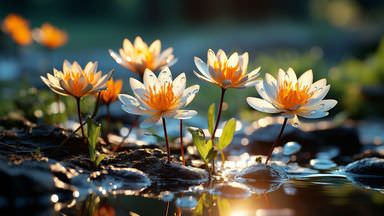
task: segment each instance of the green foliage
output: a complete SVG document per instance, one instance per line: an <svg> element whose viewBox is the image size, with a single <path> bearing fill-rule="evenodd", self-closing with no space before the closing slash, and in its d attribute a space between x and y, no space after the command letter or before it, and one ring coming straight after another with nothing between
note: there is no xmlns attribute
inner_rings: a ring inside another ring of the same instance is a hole
<svg viewBox="0 0 384 216"><path fill-rule="evenodd" d="M208 115L207 119L208 123L208 130L210 134L212 134L214 129L215 121L214 117L215 115L215 105L214 103L210 105L208 111Z"/></svg>
<svg viewBox="0 0 384 216"><path fill-rule="evenodd" d="M206 141L205 135L202 129L198 128L197 129L191 128L188 129L191 134L192 134L193 142L197 149L203 161L207 164L211 161L216 159L217 155L218 155L218 151L223 151L232 141L235 132L236 126L236 120L233 118L226 123L223 129L222 133L217 142L212 138ZM209 106L207 120L209 133L210 133L212 137L214 126L215 104L212 104Z"/></svg>
<svg viewBox="0 0 384 216"><path fill-rule="evenodd" d="M223 129L222 134L219 139L218 145L217 146L220 151L221 151L227 147L232 141L235 132L236 126L236 119L232 118L225 124L225 125Z"/></svg>
<svg viewBox="0 0 384 216"><path fill-rule="evenodd" d="M378 115L383 115L382 111L384 108L384 104L381 100L384 83L384 40L383 38L377 52L363 60L355 59L349 59L342 62L337 66L330 69L329 78L334 96L339 99L339 106L348 112L352 116L357 117L371 115L377 116Z"/></svg>
<svg viewBox="0 0 384 216"><path fill-rule="evenodd" d="M207 164L212 158L212 153L210 154L213 150L212 140L205 141L205 136L203 130L199 128L198 129L188 128L189 132L192 134L193 142L197 149L203 161Z"/></svg>
<svg viewBox="0 0 384 216"><path fill-rule="evenodd" d="M101 125L94 122L93 119L89 118L87 119L88 139L88 145L90 160L93 162L95 167L97 167L99 166L101 161L105 158L105 155L103 154L97 154L96 145L101 132Z"/></svg>

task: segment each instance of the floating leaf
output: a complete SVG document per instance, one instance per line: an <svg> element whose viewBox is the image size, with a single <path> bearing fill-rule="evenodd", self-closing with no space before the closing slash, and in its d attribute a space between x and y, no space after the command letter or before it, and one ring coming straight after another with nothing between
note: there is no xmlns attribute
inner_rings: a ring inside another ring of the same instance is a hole
<svg viewBox="0 0 384 216"><path fill-rule="evenodd" d="M210 105L208 111L208 115L207 119L208 123L208 130L211 135L212 135L214 128L214 123L215 109L215 105L214 103Z"/></svg>
<svg viewBox="0 0 384 216"><path fill-rule="evenodd" d="M222 150L228 146L231 142L233 138L235 132L236 126L236 119L232 118L225 124L217 146L219 150Z"/></svg>
<svg viewBox="0 0 384 216"><path fill-rule="evenodd" d="M190 128L188 129L192 135L194 145L195 145L201 157L205 163L208 163L209 161L208 157L209 153L212 148L212 142L209 140L207 143L205 140L205 136L203 130L199 128L198 129L194 129Z"/></svg>

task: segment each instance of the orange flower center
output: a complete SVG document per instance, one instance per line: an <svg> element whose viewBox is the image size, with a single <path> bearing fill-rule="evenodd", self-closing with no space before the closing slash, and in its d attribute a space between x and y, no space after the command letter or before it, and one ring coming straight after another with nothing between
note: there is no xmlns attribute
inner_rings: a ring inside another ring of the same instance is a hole
<svg viewBox="0 0 384 216"><path fill-rule="evenodd" d="M168 83L162 86L157 90L155 85L154 87L150 87L149 92L147 92L144 96L144 101L151 109L163 112L169 111L174 109L179 105L180 97L175 95L172 88L172 83Z"/></svg>
<svg viewBox="0 0 384 216"><path fill-rule="evenodd" d="M294 110L298 108L298 106L300 106L306 104L313 94L313 93L309 92L309 86L301 86L298 82L294 83L287 81L285 81L281 83L277 91L277 99L278 103L282 106L282 108L289 110Z"/></svg>
<svg viewBox="0 0 384 216"><path fill-rule="evenodd" d="M135 51L135 55L138 56L143 56L144 60L145 68L151 69L152 71L154 64L154 58L152 54L149 50L149 49L136 48Z"/></svg>
<svg viewBox="0 0 384 216"><path fill-rule="evenodd" d="M237 71L241 69L238 64L234 66L230 66L228 65L228 61L223 62L217 61L215 61L213 65L213 68L217 75L216 81L220 84L224 84L222 83L226 80L228 80L231 82L231 86L233 86L240 82L244 75L243 72L238 73Z"/></svg>

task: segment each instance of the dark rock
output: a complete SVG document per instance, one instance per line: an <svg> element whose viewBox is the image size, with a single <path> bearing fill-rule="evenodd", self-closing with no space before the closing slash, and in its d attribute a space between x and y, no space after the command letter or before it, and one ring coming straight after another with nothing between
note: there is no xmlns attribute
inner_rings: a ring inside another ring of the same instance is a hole
<svg viewBox="0 0 384 216"><path fill-rule="evenodd" d="M347 165L344 169L345 172L358 175L362 175L375 176L384 177L384 159L374 158L364 158L366 159L359 160Z"/></svg>
<svg viewBox="0 0 384 216"><path fill-rule="evenodd" d="M49 163L40 161L25 161L19 165L10 165L3 161L0 161L0 177L4 186L0 188L0 193L7 201L8 206L12 206L17 207L33 205L49 205L51 202L50 198L52 194L56 194L59 197L60 201L68 201L72 199L75 191L74 187L64 183L53 174Z"/></svg>
<svg viewBox="0 0 384 216"><path fill-rule="evenodd" d="M37 150L43 155L49 155L50 159L60 160L77 155L88 154L88 147L81 138L74 136L70 137L70 132L60 128L49 126L38 126L27 129L15 129L12 131L2 131L2 136L0 136L0 152L3 156L16 153L20 155L24 153L29 154Z"/></svg>
<svg viewBox="0 0 384 216"><path fill-rule="evenodd" d="M301 151L297 154L298 162L308 163L309 159L315 157L316 153L322 151L322 148L329 146L337 146L340 150L340 155L345 156L351 156L361 151L361 144L359 140L358 133L355 128L347 127L339 127L305 132L297 128L288 125L283 134L281 145L289 141L295 141L302 145ZM251 135L238 135L236 140L240 140L243 138L249 139L248 150L247 152L254 154L267 154L276 138L280 129L281 125L277 125L275 124L260 128L252 132Z"/></svg>
<svg viewBox="0 0 384 216"><path fill-rule="evenodd" d="M205 170L197 168L184 166L178 163L173 163L175 162L168 163L166 159L166 154L161 150L157 148L152 148L148 149L147 148L143 149L138 149L127 152L120 152L102 162L104 164L113 165L116 167L130 167L135 168L142 171L147 174L152 181L158 184L165 184L175 182L177 182L188 185L189 184L198 184L204 182L208 180L208 174Z"/></svg>

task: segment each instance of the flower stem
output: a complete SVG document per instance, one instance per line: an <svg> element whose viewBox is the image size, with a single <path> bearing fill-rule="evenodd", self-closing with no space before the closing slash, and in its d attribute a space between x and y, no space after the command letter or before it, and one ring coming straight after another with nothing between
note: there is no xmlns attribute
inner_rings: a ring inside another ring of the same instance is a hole
<svg viewBox="0 0 384 216"><path fill-rule="evenodd" d="M82 134L83 139L85 139L85 135L84 130L82 123L82 119L80 105L80 97L76 97L77 109L78 113L78 117L79 121Z"/></svg>
<svg viewBox="0 0 384 216"><path fill-rule="evenodd" d="M183 137L183 121L184 120L180 119L180 146L181 152L182 162L185 167L186 163L184 153Z"/></svg>
<svg viewBox="0 0 384 216"><path fill-rule="evenodd" d="M164 132L164 136L166 141L167 155L168 164L170 161L170 151L168 139L166 125L166 121L164 117L163 116L162 120Z"/></svg>
<svg viewBox="0 0 384 216"><path fill-rule="evenodd" d="M220 99L218 112L214 129L211 136L212 145L214 146L215 137L216 131L218 127L220 121L224 99L226 89L224 88L222 88L221 91L221 95ZM215 159L213 159L212 162L212 173L215 173Z"/></svg>
<svg viewBox="0 0 384 216"><path fill-rule="evenodd" d="M106 125L105 129L106 128L105 132L106 142L109 143L108 135L110 131L110 124L111 120L110 109L110 104L107 104L106 107Z"/></svg>
<svg viewBox="0 0 384 216"><path fill-rule="evenodd" d="M270 150L266 160L265 163L266 164L267 164L271 157L275 146L279 145L281 141L281 137L283 133L287 123L288 119L289 118L284 118L284 121L281 128L278 136L272 146Z"/></svg>
<svg viewBox="0 0 384 216"><path fill-rule="evenodd" d="M222 88L221 91L221 96L219 106L219 108L216 120L215 126L211 137L212 141L214 141L216 131L218 127L220 121L222 109L223 104L224 100L224 97L226 89Z"/></svg>

